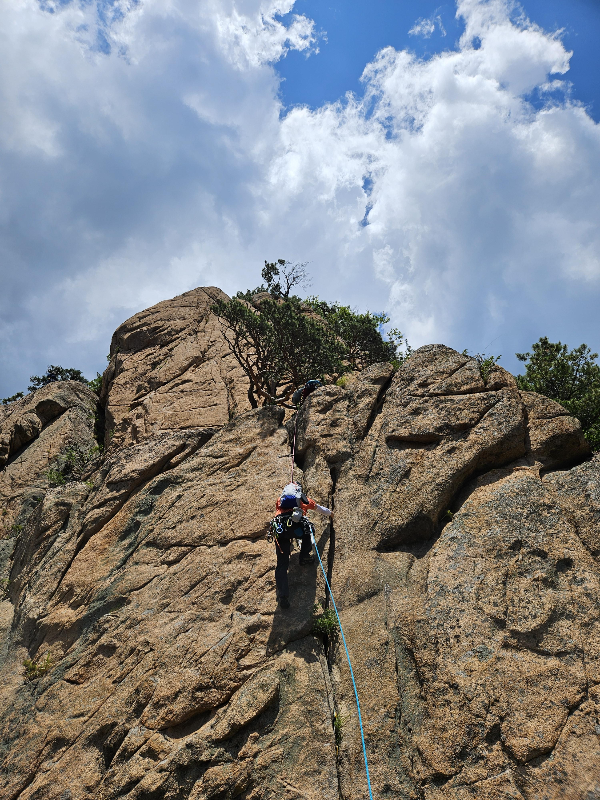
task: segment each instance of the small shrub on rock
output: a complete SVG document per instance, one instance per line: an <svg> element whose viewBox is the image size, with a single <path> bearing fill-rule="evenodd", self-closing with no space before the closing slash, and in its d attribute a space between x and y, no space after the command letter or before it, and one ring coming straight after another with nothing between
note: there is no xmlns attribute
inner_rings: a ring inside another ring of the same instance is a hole
<svg viewBox="0 0 600 800"><path fill-rule="evenodd" d="M24 397L24 393L22 392L18 392L13 395L9 397L5 398L3 398L0 402L4 405L6 405L14 402Z"/></svg>
<svg viewBox="0 0 600 800"><path fill-rule="evenodd" d="M328 609L320 613L320 607L315 604L312 631L313 635L322 638L326 636L329 637L337 630L338 625L335 613L332 609Z"/></svg>
<svg viewBox="0 0 600 800"><path fill-rule="evenodd" d="M31 681L38 679L47 673L54 665L48 654L44 659L38 663L31 659L25 659L23 663L26 680Z"/></svg>

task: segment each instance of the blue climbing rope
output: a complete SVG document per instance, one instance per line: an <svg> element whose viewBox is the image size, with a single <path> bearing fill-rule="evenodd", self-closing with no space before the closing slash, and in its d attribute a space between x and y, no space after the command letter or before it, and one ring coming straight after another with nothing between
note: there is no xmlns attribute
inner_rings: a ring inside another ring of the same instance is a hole
<svg viewBox="0 0 600 800"><path fill-rule="evenodd" d="M363 754L366 772L368 788L370 800L373 800L371 788L368 764L364 736L361 713L358 695L349 654L344 635L341 622L334 598L315 540L314 534L311 531L311 539L321 567L323 574L333 605L334 610L337 618L341 635L345 650L348 663L355 696L358 713L358 717L361 735Z"/></svg>

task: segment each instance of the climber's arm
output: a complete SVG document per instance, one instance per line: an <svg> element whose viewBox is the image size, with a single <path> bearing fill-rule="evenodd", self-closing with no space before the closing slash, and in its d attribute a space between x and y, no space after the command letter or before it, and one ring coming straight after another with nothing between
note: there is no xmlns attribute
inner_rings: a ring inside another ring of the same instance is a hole
<svg viewBox="0 0 600 800"><path fill-rule="evenodd" d="M324 506L321 506L311 499L308 499L305 510L316 510L321 514L325 516L332 517L332 511Z"/></svg>
<svg viewBox="0 0 600 800"><path fill-rule="evenodd" d="M315 510L319 511L322 515L329 517L332 517L333 513L331 510L325 507L315 504Z"/></svg>

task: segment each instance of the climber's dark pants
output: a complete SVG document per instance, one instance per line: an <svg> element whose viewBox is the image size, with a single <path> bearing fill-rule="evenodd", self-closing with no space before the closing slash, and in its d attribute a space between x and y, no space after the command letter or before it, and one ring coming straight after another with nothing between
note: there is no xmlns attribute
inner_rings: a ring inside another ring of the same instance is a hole
<svg viewBox="0 0 600 800"><path fill-rule="evenodd" d="M277 596L280 598L289 596L288 572L292 536L301 535L300 560L309 557L311 550L311 541L309 531L300 525L292 529L293 533L288 534L286 531L275 540L275 544L277 560L277 565L275 571L275 576L277 591Z"/></svg>

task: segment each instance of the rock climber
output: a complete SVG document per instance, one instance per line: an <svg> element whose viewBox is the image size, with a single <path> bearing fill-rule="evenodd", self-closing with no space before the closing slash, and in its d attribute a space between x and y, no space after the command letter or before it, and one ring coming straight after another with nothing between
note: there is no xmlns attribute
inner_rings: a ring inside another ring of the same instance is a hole
<svg viewBox="0 0 600 800"><path fill-rule="evenodd" d="M303 493L299 483L290 483L284 487L283 491L276 503L276 515L270 526L270 536L275 539L277 563L275 574L277 593L280 606L286 609L290 607L289 598L288 571L292 538L301 539L300 558L299 565L307 565L314 562L314 558L311 554L311 533L314 529L311 522L305 517L305 513L310 510L315 510L327 517L333 517L331 510L318 504Z"/></svg>
<svg viewBox="0 0 600 800"><path fill-rule="evenodd" d="M299 406L306 398L310 394L318 388L323 386L322 382L318 380L309 380L305 385L297 389L292 396L292 402L295 406Z"/></svg>

